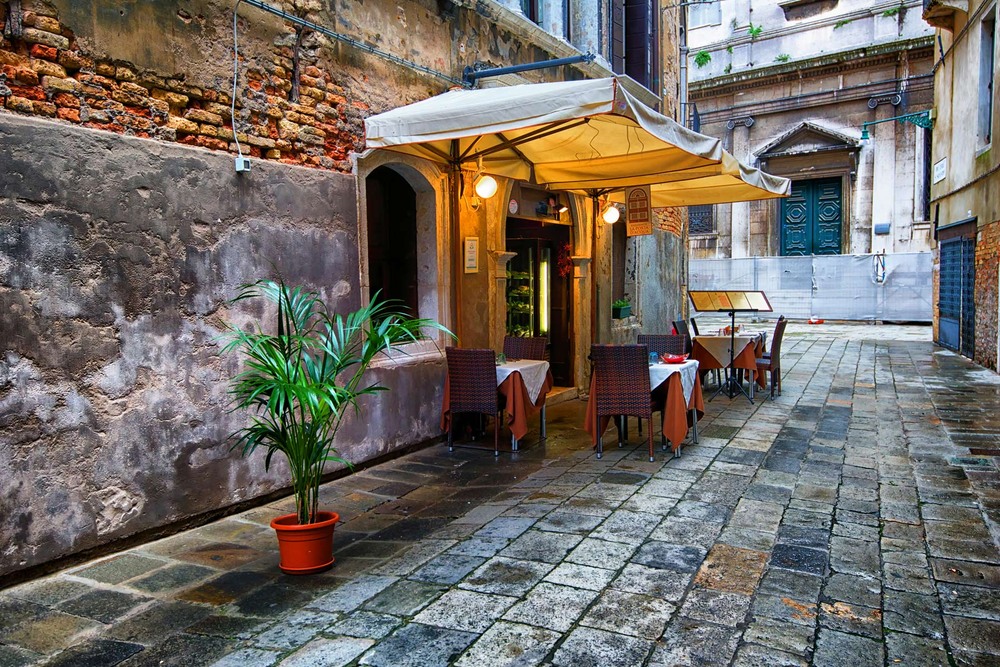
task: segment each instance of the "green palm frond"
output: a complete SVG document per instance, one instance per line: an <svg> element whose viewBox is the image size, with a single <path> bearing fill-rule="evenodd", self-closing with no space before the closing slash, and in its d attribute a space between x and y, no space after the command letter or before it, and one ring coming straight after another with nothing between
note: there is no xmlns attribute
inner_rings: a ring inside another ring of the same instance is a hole
<svg viewBox="0 0 1000 667"><path fill-rule="evenodd" d="M243 284L231 303L262 298L276 306L276 334L266 333L258 323L245 330L231 326L224 352L241 352L245 368L230 381L231 409L250 412L250 424L234 433L232 448L247 457L259 448L266 449L265 470L269 470L274 454L283 454L289 464L299 523L311 523L318 509L318 495L325 464L331 462L352 466L335 450L334 439L348 408L360 412L359 398L388 389L377 383L362 385L363 376L377 356L399 345L419 340L425 330L439 330L450 336L451 332L433 320L409 317L400 303L379 298L377 292L368 304L346 314L332 314L317 293L301 287L290 287L280 279Z"/></svg>

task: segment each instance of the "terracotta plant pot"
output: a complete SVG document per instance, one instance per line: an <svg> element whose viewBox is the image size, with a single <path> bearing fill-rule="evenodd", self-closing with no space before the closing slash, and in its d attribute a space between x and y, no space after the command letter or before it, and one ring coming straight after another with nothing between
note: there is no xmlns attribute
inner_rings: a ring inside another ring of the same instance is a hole
<svg viewBox="0 0 1000 667"><path fill-rule="evenodd" d="M293 513L276 517L270 524L277 534L280 558L279 567L286 574L300 575L318 573L326 570L333 566L334 560L332 553L333 534L335 525L339 519L339 514L321 510L316 517L320 520L315 523L302 525L298 523L297 515Z"/></svg>

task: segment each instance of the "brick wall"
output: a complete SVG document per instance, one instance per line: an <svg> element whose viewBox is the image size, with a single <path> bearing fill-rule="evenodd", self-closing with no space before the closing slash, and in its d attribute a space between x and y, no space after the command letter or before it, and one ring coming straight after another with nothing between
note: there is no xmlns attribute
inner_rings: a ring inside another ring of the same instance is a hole
<svg viewBox="0 0 1000 667"><path fill-rule="evenodd" d="M653 211L656 227L661 230L672 234L678 237L682 235L684 223L683 209L679 207L666 207L664 208L654 208Z"/></svg>
<svg viewBox="0 0 1000 667"><path fill-rule="evenodd" d="M21 37L0 38L0 108L19 114L48 117L92 128L235 153L230 95L222 88L215 90L186 83L182 74L174 77L138 70L126 63L95 58L82 50L71 28L61 23L55 11L35 2L23 15ZM368 105L351 97L349 90L337 83L331 73L311 62L307 51L300 61L298 102L291 101L293 61L292 47L284 45L295 31L285 25L286 32L271 45L271 60L261 68L246 60L240 67L240 92L236 99L237 135L245 153L252 157L350 172L349 152L363 149L363 115ZM0 12L0 36L5 34L5 12Z"/></svg>
<svg viewBox="0 0 1000 667"><path fill-rule="evenodd" d="M975 335L975 362L997 371L998 317L998 253L1000 253L1000 221L995 221L980 228L976 246L975 271L975 293L974 297L976 310Z"/></svg>

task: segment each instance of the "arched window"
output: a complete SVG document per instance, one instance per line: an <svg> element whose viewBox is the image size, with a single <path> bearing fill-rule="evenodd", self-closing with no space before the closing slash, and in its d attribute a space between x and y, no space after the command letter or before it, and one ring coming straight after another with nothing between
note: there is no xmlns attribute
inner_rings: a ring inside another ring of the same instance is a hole
<svg viewBox="0 0 1000 667"><path fill-rule="evenodd" d="M373 295L379 291L381 298L399 300L414 317L419 314L417 223L417 194L404 177L387 166L381 166L372 171L366 180L367 234L369 293Z"/></svg>

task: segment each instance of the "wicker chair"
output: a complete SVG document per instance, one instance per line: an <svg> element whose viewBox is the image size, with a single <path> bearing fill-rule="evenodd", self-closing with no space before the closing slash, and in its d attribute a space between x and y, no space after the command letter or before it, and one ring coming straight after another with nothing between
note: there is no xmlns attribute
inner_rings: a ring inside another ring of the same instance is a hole
<svg viewBox="0 0 1000 667"><path fill-rule="evenodd" d="M599 423L602 416L627 419L628 415L652 420L652 412L660 411L662 417L662 407L654 402L651 395L648 367L649 349L644 345L591 345L594 379L594 391L596 403L595 445L598 459L603 457L603 446ZM652 428L647 436L650 462L654 460ZM622 443L623 429L619 427L619 447Z"/></svg>
<svg viewBox="0 0 1000 667"><path fill-rule="evenodd" d="M548 341L547 337L527 337L505 336L504 340L503 349L504 355L509 359L546 360L546 349Z"/></svg>
<svg viewBox="0 0 1000 667"><path fill-rule="evenodd" d="M683 353L688 354L691 352L692 340L689 329L685 320L673 321L673 326L677 333L677 335L682 335L687 337L686 346Z"/></svg>
<svg viewBox="0 0 1000 667"><path fill-rule="evenodd" d="M681 355L686 353L690 349L688 343L687 337L682 334L675 335L667 334L639 334L637 338L637 343L648 347L650 352L654 352L658 354L664 354Z"/></svg>
<svg viewBox="0 0 1000 667"><path fill-rule="evenodd" d="M770 351L763 351L761 357L765 359L769 359L771 355ZM775 323L780 322L785 320L786 319L784 315L781 315ZM772 348L773 346L773 338L772 340Z"/></svg>
<svg viewBox="0 0 1000 667"><path fill-rule="evenodd" d="M766 371L770 374L770 396L773 401L775 397L775 390L777 387L777 394L781 396L781 383L780 350L784 331L788 321L783 316L777 321L772 339L770 351L765 357L756 360L756 369L758 374L762 373Z"/></svg>
<svg viewBox="0 0 1000 667"><path fill-rule="evenodd" d="M501 408L496 379L496 360L494 351L490 349L467 349L447 347L446 352L449 387L449 409L452 414L448 432L449 451L453 451L453 432L457 413L476 413L490 415L494 418L494 437L495 455L499 456L499 430L500 418L498 414Z"/></svg>

